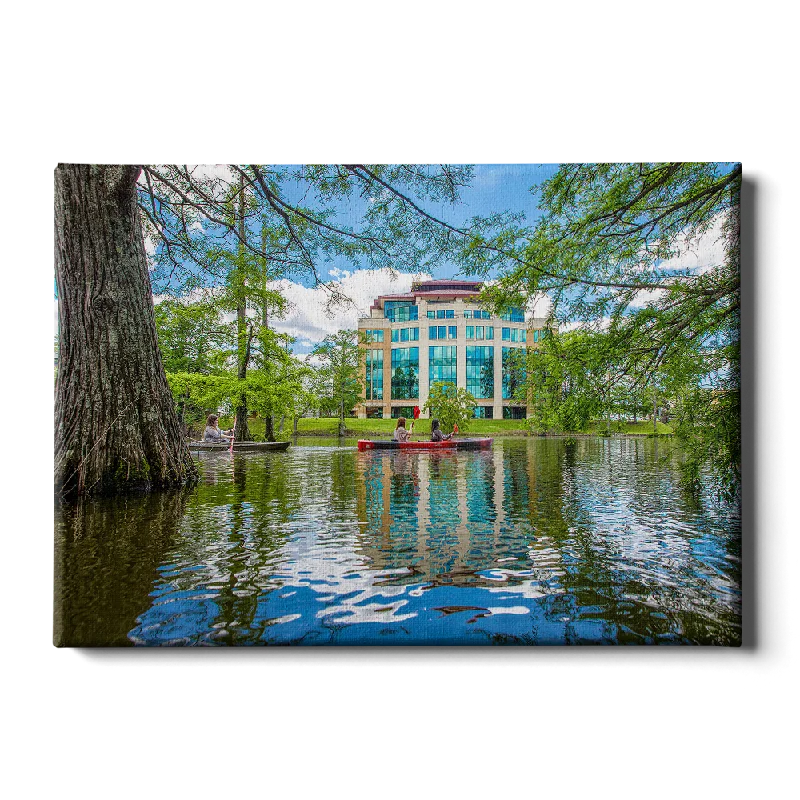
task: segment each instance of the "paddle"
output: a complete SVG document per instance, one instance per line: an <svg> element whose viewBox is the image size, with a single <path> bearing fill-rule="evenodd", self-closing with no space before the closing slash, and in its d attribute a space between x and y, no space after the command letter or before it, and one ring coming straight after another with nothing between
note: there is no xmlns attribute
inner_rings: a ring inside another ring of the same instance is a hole
<svg viewBox="0 0 800 800"><path fill-rule="evenodd" d="M409 433L409 438L413 433L414 425L416 421L419 417L421 412L419 406L415 406L413 410L413 419L411 425Z"/></svg>

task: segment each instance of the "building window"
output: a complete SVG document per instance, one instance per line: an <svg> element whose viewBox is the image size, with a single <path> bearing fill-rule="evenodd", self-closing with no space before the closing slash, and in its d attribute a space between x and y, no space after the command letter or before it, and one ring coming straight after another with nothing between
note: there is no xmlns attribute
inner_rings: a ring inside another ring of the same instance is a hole
<svg viewBox="0 0 800 800"><path fill-rule="evenodd" d="M418 327L411 328L393 329L391 333L391 338L392 342L418 341L419 337L419 331Z"/></svg>
<svg viewBox="0 0 800 800"><path fill-rule="evenodd" d="M401 322L414 321L418 320L418 307L412 303L407 301L386 301L384 304L384 316L394 322Z"/></svg>
<svg viewBox="0 0 800 800"><path fill-rule="evenodd" d="M392 372L391 389L392 399L408 399L417 398L419 393L418 383L419 363L419 348L414 346L409 348L393 348L391 352L391 366Z"/></svg>
<svg viewBox="0 0 800 800"><path fill-rule="evenodd" d="M478 399L485 399L494 398L494 348L482 346L466 346L466 389Z"/></svg>
<svg viewBox="0 0 800 800"><path fill-rule="evenodd" d="M429 348L429 380L431 385L435 382L448 382L457 383L457 346L433 346Z"/></svg>
<svg viewBox="0 0 800 800"><path fill-rule="evenodd" d="M475 326L475 340L484 340L484 326Z"/></svg>
<svg viewBox="0 0 800 800"><path fill-rule="evenodd" d="M473 316L473 311L471 310L465 310L463 315L465 319L471 319Z"/></svg>
<svg viewBox="0 0 800 800"><path fill-rule="evenodd" d="M502 399L514 399L524 385L526 372L525 369L525 350L521 348L502 347Z"/></svg>
<svg viewBox="0 0 800 800"><path fill-rule="evenodd" d="M383 412L382 408L378 407L371 407L373 408L368 408L366 414L367 418L383 418Z"/></svg>
<svg viewBox="0 0 800 800"><path fill-rule="evenodd" d="M493 419L493 407L489 406L476 406L473 410L473 418L489 419Z"/></svg>
<svg viewBox="0 0 800 800"><path fill-rule="evenodd" d="M457 327L455 326L448 326L448 339L449 339L453 340L457 338Z"/></svg>
<svg viewBox="0 0 800 800"><path fill-rule="evenodd" d="M466 326L466 339L473 339L474 337L474 326Z"/></svg>
<svg viewBox="0 0 800 800"><path fill-rule="evenodd" d="M391 417L395 419L402 417L404 417L408 419L413 418L413 406L391 406Z"/></svg>
<svg viewBox="0 0 800 800"><path fill-rule="evenodd" d="M502 328L502 341L510 341L516 343L525 343L526 339L526 329L510 328Z"/></svg>
<svg viewBox="0 0 800 800"><path fill-rule="evenodd" d="M524 312L519 308L511 308L505 313L501 315L501 319L512 322L524 322Z"/></svg>
<svg viewBox="0 0 800 800"><path fill-rule="evenodd" d="M513 419L518 420L526 418L526 408L523 406L505 406L503 409L503 419Z"/></svg>
<svg viewBox="0 0 800 800"><path fill-rule="evenodd" d="M486 332L485 338L488 340L493 340L494 336L493 330L494 332L494 330L493 326L486 326L485 330Z"/></svg>
<svg viewBox="0 0 800 800"><path fill-rule="evenodd" d="M366 329L365 332L367 342L382 343L384 340L384 329Z"/></svg>
<svg viewBox="0 0 800 800"><path fill-rule="evenodd" d="M383 400L383 374L384 352L382 349L372 349L366 351L366 384L365 388L367 400Z"/></svg>
<svg viewBox="0 0 800 800"><path fill-rule="evenodd" d="M435 319L436 315L435 311L431 310L427 310L427 318L431 319Z"/></svg>

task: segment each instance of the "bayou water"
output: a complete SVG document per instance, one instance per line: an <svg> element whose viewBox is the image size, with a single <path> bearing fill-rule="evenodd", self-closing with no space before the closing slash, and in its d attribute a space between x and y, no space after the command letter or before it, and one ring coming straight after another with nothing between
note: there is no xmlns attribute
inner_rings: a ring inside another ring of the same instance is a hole
<svg viewBox="0 0 800 800"><path fill-rule="evenodd" d="M737 507L721 505L709 494L690 498L680 490L677 449L668 442L645 439L499 439L485 452L356 452L354 441L299 439L286 453L201 454L201 483L191 490L84 503L56 510L55 642L71 646L164 645L531 644L740 644L740 519Z"/></svg>

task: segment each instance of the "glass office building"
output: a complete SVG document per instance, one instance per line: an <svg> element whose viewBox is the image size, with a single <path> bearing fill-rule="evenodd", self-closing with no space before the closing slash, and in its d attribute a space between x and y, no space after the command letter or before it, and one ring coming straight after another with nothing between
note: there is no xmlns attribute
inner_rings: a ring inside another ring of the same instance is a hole
<svg viewBox="0 0 800 800"><path fill-rule="evenodd" d="M482 307L480 302L481 282L460 280L433 280L413 284L409 293L376 297L367 315L359 321L360 340L365 351L363 360L364 402L355 409L358 416L411 416L414 406L424 407L431 387L436 383L451 383L472 393L476 399L475 417L519 419L527 415L523 392L516 390L525 373L519 368L527 351L538 347L546 332L546 321L526 314L522 308L507 308L499 316ZM520 350L520 356L508 356L511 350Z"/></svg>

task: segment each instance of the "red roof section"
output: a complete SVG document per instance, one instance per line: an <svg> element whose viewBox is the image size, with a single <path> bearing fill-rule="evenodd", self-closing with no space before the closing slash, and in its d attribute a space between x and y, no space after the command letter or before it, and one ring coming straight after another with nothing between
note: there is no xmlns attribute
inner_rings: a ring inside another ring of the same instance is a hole
<svg viewBox="0 0 800 800"><path fill-rule="evenodd" d="M436 280L425 281L412 284L412 289L411 293L384 295L377 297L370 308L376 309L383 308L383 301L413 300L420 296L435 295L439 297L456 298L467 297L479 293L483 285L481 281L458 280L452 279L440 279Z"/></svg>

